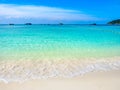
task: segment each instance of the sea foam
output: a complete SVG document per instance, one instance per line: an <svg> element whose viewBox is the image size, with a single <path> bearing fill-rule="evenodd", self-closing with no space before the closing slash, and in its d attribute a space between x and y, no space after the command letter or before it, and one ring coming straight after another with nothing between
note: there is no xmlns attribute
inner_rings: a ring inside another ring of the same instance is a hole
<svg viewBox="0 0 120 90"><path fill-rule="evenodd" d="M116 70L120 70L120 57L115 57L113 58L105 58L97 60L95 58L88 60L90 59L82 60L45 60L29 61L0 61L0 81L2 81L6 83L11 82L22 82L27 80L36 79L42 79L62 77L63 78L69 78L77 76L81 76L87 73L92 72L105 71Z"/></svg>

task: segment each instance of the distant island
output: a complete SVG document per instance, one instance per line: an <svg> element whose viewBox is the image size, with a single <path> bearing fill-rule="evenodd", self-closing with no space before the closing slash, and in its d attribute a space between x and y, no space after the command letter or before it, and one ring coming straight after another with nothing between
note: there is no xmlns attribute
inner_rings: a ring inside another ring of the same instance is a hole
<svg viewBox="0 0 120 90"><path fill-rule="evenodd" d="M112 25L120 25L120 19L116 19L118 20L114 20L107 23L107 24Z"/></svg>
<svg viewBox="0 0 120 90"><path fill-rule="evenodd" d="M15 25L12 23L8 24L11 25Z"/></svg>
<svg viewBox="0 0 120 90"><path fill-rule="evenodd" d="M93 24L89 24L92 25L98 25L95 23L91 23Z"/></svg>
<svg viewBox="0 0 120 90"><path fill-rule="evenodd" d="M32 25L32 23L25 23L25 25Z"/></svg>
<svg viewBox="0 0 120 90"><path fill-rule="evenodd" d="M63 25L63 23L59 23L59 25Z"/></svg>

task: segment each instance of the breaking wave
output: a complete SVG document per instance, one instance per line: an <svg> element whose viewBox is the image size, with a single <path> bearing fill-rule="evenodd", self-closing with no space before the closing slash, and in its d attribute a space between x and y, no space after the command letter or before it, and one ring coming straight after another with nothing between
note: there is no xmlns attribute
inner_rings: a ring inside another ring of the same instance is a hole
<svg viewBox="0 0 120 90"><path fill-rule="evenodd" d="M114 58L110 58L95 60L96 59L86 60L47 60L29 61L0 61L0 81L2 81L6 83L11 82L21 82L32 79L43 79L55 77L69 78L77 76L83 75L89 72L104 71L116 70L120 70L120 57L116 57Z"/></svg>

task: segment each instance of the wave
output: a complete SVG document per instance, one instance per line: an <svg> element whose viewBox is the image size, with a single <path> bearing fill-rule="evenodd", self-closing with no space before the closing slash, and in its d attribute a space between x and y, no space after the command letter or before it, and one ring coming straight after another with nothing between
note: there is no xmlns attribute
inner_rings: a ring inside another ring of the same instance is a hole
<svg viewBox="0 0 120 90"><path fill-rule="evenodd" d="M27 80L34 79L43 79L56 77L69 78L77 76L83 75L90 72L105 71L116 70L120 70L120 57L114 57L116 58L111 58L95 59L79 60L48 60L28 61L0 61L0 81L2 81L6 83L11 82L23 82Z"/></svg>

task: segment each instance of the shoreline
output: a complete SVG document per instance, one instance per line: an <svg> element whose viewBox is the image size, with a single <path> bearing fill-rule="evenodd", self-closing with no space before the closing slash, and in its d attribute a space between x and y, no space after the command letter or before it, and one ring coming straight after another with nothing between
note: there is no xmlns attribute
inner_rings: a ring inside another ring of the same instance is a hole
<svg viewBox="0 0 120 90"><path fill-rule="evenodd" d="M20 90L51 90L49 89L54 90L119 90L120 88L120 70L111 70L113 71L101 72L94 72L88 73L82 76L79 76L71 78L58 78L42 79L38 79L26 81L22 83L13 82L9 83L0 82L0 88L3 90L17 90L15 89Z"/></svg>
<svg viewBox="0 0 120 90"><path fill-rule="evenodd" d="M65 60L51 61L47 60L43 61L44 60L40 61L0 61L0 81L3 81L7 83L12 82L22 82L27 81L33 79L42 79L57 78L73 78L79 76L83 76L87 74L87 73L96 72L104 72L109 71L107 72L114 70L120 70L120 57L117 57L113 58L109 58L97 60L94 60L94 59L90 61L91 60L83 60L85 61L77 60Z"/></svg>

